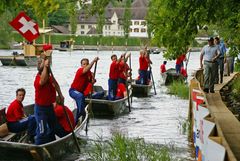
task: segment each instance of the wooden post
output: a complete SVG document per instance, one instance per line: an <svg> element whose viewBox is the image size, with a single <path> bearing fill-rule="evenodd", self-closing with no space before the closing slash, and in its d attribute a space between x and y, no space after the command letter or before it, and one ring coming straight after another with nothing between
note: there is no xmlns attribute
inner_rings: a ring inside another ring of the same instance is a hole
<svg viewBox="0 0 240 161"><path fill-rule="evenodd" d="M43 19L43 34L42 38L43 40L43 44L45 44L45 19Z"/></svg>

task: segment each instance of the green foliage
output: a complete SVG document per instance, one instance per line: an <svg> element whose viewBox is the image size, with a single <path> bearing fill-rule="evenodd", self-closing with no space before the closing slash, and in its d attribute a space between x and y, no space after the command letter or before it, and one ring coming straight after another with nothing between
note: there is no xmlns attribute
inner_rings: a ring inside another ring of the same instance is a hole
<svg viewBox="0 0 240 161"><path fill-rule="evenodd" d="M12 28L10 27L9 22L10 22L12 18L12 14L8 11L7 10L2 14L0 15L0 19L1 23L0 24L0 48L10 48L10 43L12 40Z"/></svg>
<svg viewBox="0 0 240 161"><path fill-rule="evenodd" d="M174 81L169 87L168 85L169 90L168 88L170 94L176 95L180 97L180 98L187 99L189 98L189 88L184 82L180 81Z"/></svg>
<svg viewBox="0 0 240 161"><path fill-rule="evenodd" d="M80 36L74 37L70 35L53 35L52 34L51 39L52 44L60 44L61 41L68 40L71 38L73 38L75 42L74 44L77 45L83 45L83 40L85 43L85 45L97 45L97 41L98 43L100 40L98 36ZM113 45L116 46L124 46L125 44L126 39L123 37L118 37L111 36L107 37L102 37L101 42L101 44L107 46L111 46L113 41ZM128 46L139 46L144 43L143 42L147 41L146 39L134 38L128 38L127 40ZM14 39L15 41L20 42L23 40L22 36L18 33L13 33ZM37 43L41 43L42 41L42 37L40 36L36 41Z"/></svg>
<svg viewBox="0 0 240 161"><path fill-rule="evenodd" d="M97 19L97 25L96 29L98 34L102 35L103 25L104 27L105 21L105 8L108 4L110 0L100 0L102 1L96 0L92 0L91 13L92 15L96 14L98 18Z"/></svg>
<svg viewBox="0 0 240 161"><path fill-rule="evenodd" d="M68 20L69 20L69 16L64 7L62 5L58 10L54 12L49 14L48 17L48 24L49 26L54 25L63 25L67 24Z"/></svg>
<svg viewBox="0 0 240 161"><path fill-rule="evenodd" d="M77 12L78 14L77 10L77 6L76 3L70 3L68 6L68 11L70 24L70 28L71 34L75 34L77 29L77 15L78 17Z"/></svg>
<svg viewBox="0 0 240 161"><path fill-rule="evenodd" d="M240 60L238 58L237 60L234 67L234 71L236 72L240 72Z"/></svg>
<svg viewBox="0 0 240 161"><path fill-rule="evenodd" d="M28 7L33 9L34 13L38 19L43 20L41 19L46 19L48 14L58 9L59 7L59 5L58 0L37 0L39 1L33 0L24 0L24 4L28 6Z"/></svg>
<svg viewBox="0 0 240 161"><path fill-rule="evenodd" d="M150 3L148 13L147 20L149 27L153 34L153 41L160 47L166 47L168 52L164 55L166 58L173 59L185 52L186 50L193 40L198 32L198 28L202 29L201 28L205 25L211 26L212 25L218 26L215 31L222 37L226 40L231 38L231 42L239 47L240 41L240 29L239 31L240 23L240 15L239 11L240 7L240 3L235 0L221 0L217 1L213 0L206 1L196 0L198 1L161 0L151 0Z"/></svg>
<svg viewBox="0 0 240 161"><path fill-rule="evenodd" d="M170 161L171 157L169 153L169 149L166 147L158 147L155 145L146 144L143 139L130 139L120 134L115 134L112 138L111 140L106 143L100 142L95 142L94 147L91 154L90 152L89 154L92 160L99 161L111 160L111 161L115 160L120 161L137 161L141 160L158 161Z"/></svg>
<svg viewBox="0 0 240 161"><path fill-rule="evenodd" d="M125 9L123 19L123 23L124 35L126 39L128 38L129 34L129 30L131 22L131 9L130 11L131 4L131 0L126 0L125 5Z"/></svg>
<svg viewBox="0 0 240 161"><path fill-rule="evenodd" d="M233 99L237 101L237 103L240 99L240 78L239 77L234 80L231 89L232 87L232 95Z"/></svg>

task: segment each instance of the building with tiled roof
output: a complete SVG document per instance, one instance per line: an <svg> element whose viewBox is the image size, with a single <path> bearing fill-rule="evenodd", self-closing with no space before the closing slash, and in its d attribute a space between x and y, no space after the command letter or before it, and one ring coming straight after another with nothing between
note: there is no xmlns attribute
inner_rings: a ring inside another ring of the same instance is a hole
<svg viewBox="0 0 240 161"><path fill-rule="evenodd" d="M131 8L131 25L129 31L129 36L132 37L147 37L147 28L145 18L147 11L148 0L136 0L132 3ZM123 8L114 8L112 4L113 3L109 3L105 9L105 24L103 27L103 33L102 31L103 36L124 36L123 23L123 18L125 9ZM82 10L81 10L79 15L78 18L77 33L75 34L81 35L85 35L89 34L93 35L93 31L89 31L95 29L94 32L96 32L97 20L97 15L89 16L86 11Z"/></svg>

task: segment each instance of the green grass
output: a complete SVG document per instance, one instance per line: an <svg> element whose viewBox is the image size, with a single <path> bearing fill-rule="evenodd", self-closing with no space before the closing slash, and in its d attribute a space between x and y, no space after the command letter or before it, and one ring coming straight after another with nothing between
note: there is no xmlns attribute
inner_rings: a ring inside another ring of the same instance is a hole
<svg viewBox="0 0 240 161"><path fill-rule="evenodd" d="M184 82L178 81L174 81L169 87L168 85L168 90L169 94L172 94L184 99L188 99L189 97L189 88Z"/></svg>
<svg viewBox="0 0 240 161"><path fill-rule="evenodd" d="M95 142L93 148L89 154L90 158L95 161L140 161L144 160L149 161L170 161L171 157L169 152L169 148L165 147L160 147L156 145L148 144L145 143L143 139L130 139L120 134L114 134L112 138L109 141L105 142L99 141L101 142Z"/></svg>

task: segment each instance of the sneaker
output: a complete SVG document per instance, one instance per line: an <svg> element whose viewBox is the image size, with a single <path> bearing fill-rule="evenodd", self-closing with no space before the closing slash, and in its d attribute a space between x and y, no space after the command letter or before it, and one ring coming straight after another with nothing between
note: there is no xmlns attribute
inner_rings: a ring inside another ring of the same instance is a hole
<svg viewBox="0 0 240 161"><path fill-rule="evenodd" d="M209 90L210 89L206 88L203 90L205 93L209 93Z"/></svg>

